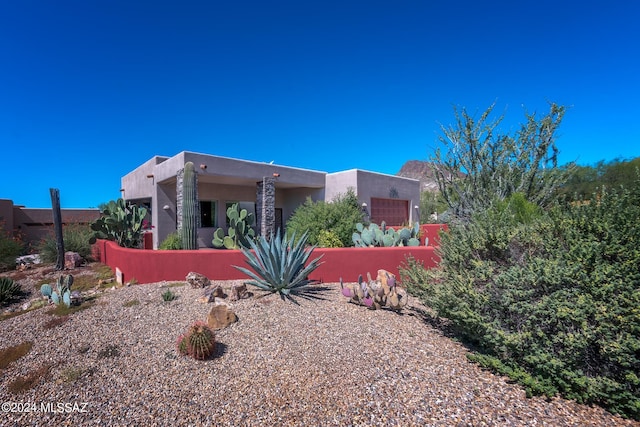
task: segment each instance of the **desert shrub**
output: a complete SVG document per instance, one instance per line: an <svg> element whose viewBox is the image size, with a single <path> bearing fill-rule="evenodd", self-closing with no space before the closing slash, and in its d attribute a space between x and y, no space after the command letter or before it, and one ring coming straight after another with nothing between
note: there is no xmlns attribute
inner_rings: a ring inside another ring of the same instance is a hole
<svg viewBox="0 0 640 427"><path fill-rule="evenodd" d="M530 394L562 395L581 403L598 404L615 413L640 420L640 311L640 221L640 184L632 189L609 194L603 193L598 202L554 207L545 213L514 202L509 208L499 205L474 216L469 223L452 225L449 233L443 235L440 248L441 263L438 269L428 272L426 281L419 275L411 285L420 288L421 299L442 317L448 318L458 334L478 347L482 353L470 356L476 361L520 381Z"/></svg>
<svg viewBox="0 0 640 427"><path fill-rule="evenodd" d="M301 236L307 232L309 244L320 246L320 236L323 231L329 231L334 234L344 247L353 246L352 235L356 223L363 221L363 214L355 192L350 188L347 193L338 195L330 202L319 201L315 202L308 198L305 203L297 208L287 223L286 227L288 235Z"/></svg>
<svg viewBox="0 0 640 427"><path fill-rule="evenodd" d="M64 225L63 229L64 251L77 252L84 260L92 260L91 244L89 242L90 238L94 235L89 225L74 223ZM57 259L57 246L56 237L52 230L48 236L41 240L38 246L38 251L43 262L51 263L55 263Z"/></svg>
<svg viewBox="0 0 640 427"><path fill-rule="evenodd" d="M10 232L4 230L4 225L3 221L0 221L0 271L6 271L15 269L17 257L24 254L26 247L22 240L18 237L13 236Z"/></svg>
<svg viewBox="0 0 640 427"><path fill-rule="evenodd" d="M404 262L399 266L400 280L402 284L411 295L420 298L423 296L425 288L428 286L432 278L424 267L424 263L420 260L415 259L412 255L407 255Z"/></svg>
<svg viewBox="0 0 640 427"><path fill-rule="evenodd" d="M343 242L339 238L334 231L328 230L320 230L318 237L318 246L326 248L335 248L344 247Z"/></svg>
<svg viewBox="0 0 640 427"><path fill-rule="evenodd" d="M555 144L556 133L564 116L566 108L552 103L547 114L539 118L535 113L525 113L525 120L516 132L505 133L499 128L504 115L495 119L491 118L495 104L491 106L477 119L469 114L466 109L455 109L455 124L443 127L440 138L444 151L437 150L431 159L441 196L454 216L466 220L474 213L491 207L496 200L503 200L515 193L523 193L528 200L540 206L550 206L555 199L558 189L563 185L574 170L573 163L558 169L558 150Z"/></svg>
<svg viewBox="0 0 640 427"><path fill-rule="evenodd" d="M177 231L170 234L163 240L159 246L159 250L182 250L182 242L181 237Z"/></svg>

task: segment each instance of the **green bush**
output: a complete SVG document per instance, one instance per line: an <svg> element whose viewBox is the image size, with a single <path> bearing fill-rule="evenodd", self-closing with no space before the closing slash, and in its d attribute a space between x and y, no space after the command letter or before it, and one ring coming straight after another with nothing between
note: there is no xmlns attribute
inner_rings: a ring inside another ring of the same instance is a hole
<svg viewBox="0 0 640 427"><path fill-rule="evenodd" d="M341 242L344 247L353 246L352 235L356 223L363 221L363 215L358 199L353 190L349 189L347 193L338 195L329 203L322 201L313 202L309 197L304 204L297 208L286 224L287 234L301 236L307 232L309 244L321 246L320 236L323 231L329 231Z"/></svg>
<svg viewBox="0 0 640 427"><path fill-rule="evenodd" d="M92 260L92 254L91 245L89 241L94 234L89 225L76 223L65 224L63 230L64 250L78 253L84 260ZM50 263L55 263L57 259L57 243L55 233L52 231L48 236L41 240L38 246L38 252L43 262Z"/></svg>
<svg viewBox="0 0 640 427"><path fill-rule="evenodd" d="M10 232L4 231L4 225L2 221L0 221L0 271L15 270L16 262L16 258L24 254L26 246L19 237L12 236Z"/></svg>
<svg viewBox="0 0 640 427"><path fill-rule="evenodd" d="M582 403L596 404L627 417L640 418L640 274L640 184L630 190L602 195L598 202L553 207L546 213L529 209L526 203L515 202L508 209L502 204L474 216L470 223L451 225L449 233L442 235L440 250L442 261L438 269L428 272L426 279L420 276L406 287L418 286L423 301L443 317L448 318L459 335L477 346L483 354L470 356L476 361L520 381L531 394L559 394Z"/></svg>
<svg viewBox="0 0 640 427"><path fill-rule="evenodd" d="M182 250L182 242L181 237L177 231L175 231L167 236L161 243L159 246L159 250Z"/></svg>
<svg viewBox="0 0 640 427"><path fill-rule="evenodd" d="M335 232L330 230L320 230L318 237L318 246L326 248L335 248L344 247L344 245Z"/></svg>

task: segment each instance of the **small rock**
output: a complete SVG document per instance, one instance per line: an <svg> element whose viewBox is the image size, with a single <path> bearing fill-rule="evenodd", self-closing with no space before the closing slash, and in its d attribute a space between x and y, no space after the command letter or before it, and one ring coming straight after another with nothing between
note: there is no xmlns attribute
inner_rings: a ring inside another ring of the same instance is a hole
<svg viewBox="0 0 640 427"><path fill-rule="evenodd" d="M210 285L210 281L207 277L202 274L195 272L189 272L186 277L186 281L190 284L192 288L204 288Z"/></svg>
<svg viewBox="0 0 640 427"><path fill-rule="evenodd" d="M232 301L236 301L242 299L249 298L253 294L247 291L247 289L246 284L234 284L231 288L231 293L230 300Z"/></svg>
<svg viewBox="0 0 640 427"><path fill-rule="evenodd" d="M203 295L197 300L204 303L209 303L214 302L216 298L223 298L226 296L220 284L215 286L210 286L205 289Z"/></svg>
<svg viewBox="0 0 640 427"><path fill-rule="evenodd" d="M207 323L209 327L215 330L218 329L222 329L237 321L238 319L235 313L231 310L231 306L223 302L216 301L213 306L208 315L207 319Z"/></svg>
<svg viewBox="0 0 640 427"><path fill-rule="evenodd" d="M73 305L80 305L82 301L82 296L80 292L78 291L72 291L71 294L70 298L72 306Z"/></svg>
<svg viewBox="0 0 640 427"><path fill-rule="evenodd" d="M65 253L64 257L65 269L73 269L81 266L82 262L82 258L78 253L69 251Z"/></svg>

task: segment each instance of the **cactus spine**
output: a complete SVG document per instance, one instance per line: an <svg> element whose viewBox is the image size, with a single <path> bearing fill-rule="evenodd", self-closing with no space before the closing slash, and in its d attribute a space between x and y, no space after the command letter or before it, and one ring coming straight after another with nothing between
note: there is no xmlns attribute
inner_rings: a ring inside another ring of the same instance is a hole
<svg viewBox="0 0 640 427"><path fill-rule="evenodd" d="M187 162L184 166L182 200L182 215L181 236L183 249L197 249L197 211L196 174L193 162Z"/></svg>

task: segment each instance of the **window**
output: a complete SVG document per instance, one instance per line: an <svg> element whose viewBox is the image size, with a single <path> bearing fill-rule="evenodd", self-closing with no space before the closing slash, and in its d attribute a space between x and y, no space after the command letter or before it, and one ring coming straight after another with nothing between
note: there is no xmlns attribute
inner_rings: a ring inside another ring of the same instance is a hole
<svg viewBox="0 0 640 427"><path fill-rule="evenodd" d="M211 228L217 226L217 217L216 213L217 203L216 201L200 201L200 221L201 227L206 228Z"/></svg>

